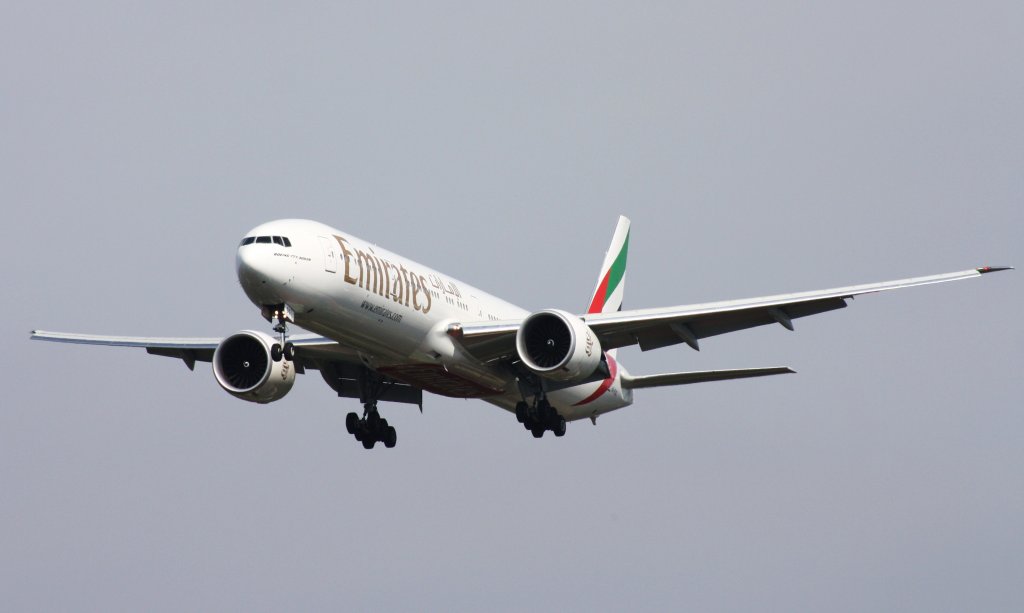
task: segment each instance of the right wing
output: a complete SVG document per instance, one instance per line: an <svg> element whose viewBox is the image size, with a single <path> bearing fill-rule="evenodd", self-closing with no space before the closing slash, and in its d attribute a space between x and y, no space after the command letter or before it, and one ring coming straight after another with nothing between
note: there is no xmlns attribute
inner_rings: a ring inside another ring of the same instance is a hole
<svg viewBox="0 0 1024 613"><path fill-rule="evenodd" d="M195 362L212 362L214 353L222 338L143 337L98 335L37 330L32 332L30 339L64 343L144 348L150 354L182 359L190 369L194 369ZM300 368L316 368L319 361L358 361L357 357L352 356L350 351L335 341L317 335L306 334L289 336L289 340L296 346L296 361Z"/></svg>
<svg viewBox="0 0 1024 613"><path fill-rule="evenodd" d="M310 334L289 335L289 341L295 345L295 368L297 373L304 373L307 369L318 370L327 384L341 397L362 398L363 388L361 381L364 376L365 367L356 351L328 338ZM223 338L141 337L96 335L36 330L32 332L31 339L65 343L144 348L150 354L182 359L190 370L194 370L196 362L212 362L215 351ZM388 382L386 389L378 395L378 400L415 404L422 410L422 390L415 386L385 378Z"/></svg>

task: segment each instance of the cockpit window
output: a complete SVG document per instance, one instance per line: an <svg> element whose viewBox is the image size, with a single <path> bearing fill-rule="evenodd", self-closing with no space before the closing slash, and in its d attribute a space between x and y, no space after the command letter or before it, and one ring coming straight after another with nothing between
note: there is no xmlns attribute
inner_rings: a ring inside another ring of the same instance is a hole
<svg viewBox="0 0 1024 613"><path fill-rule="evenodd" d="M287 237L279 236L259 236L257 237L247 237L242 240L241 246L249 245L255 243L267 244L271 243L279 245L283 247L292 247L291 241Z"/></svg>

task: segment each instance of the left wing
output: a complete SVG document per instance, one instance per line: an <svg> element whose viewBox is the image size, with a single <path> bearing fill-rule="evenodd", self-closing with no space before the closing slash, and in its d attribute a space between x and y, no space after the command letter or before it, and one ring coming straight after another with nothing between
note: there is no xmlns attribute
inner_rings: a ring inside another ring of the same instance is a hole
<svg viewBox="0 0 1024 613"><path fill-rule="evenodd" d="M751 378L784 374L796 374L793 370L787 367L770 367L766 368L733 369L729 370L685 372L640 376L635 376L623 373L622 378L622 386L626 389L635 389L682 385L697 383Z"/></svg>
<svg viewBox="0 0 1024 613"><path fill-rule="evenodd" d="M699 350L700 339L763 325L777 323L793 331L793 320L803 317L846 307L848 299L865 294L930 284L974 278L987 273L1010 269L1010 267L985 267L956 272L868 284L790 294L662 308L587 314L580 316L596 334L603 350L637 344L644 351L681 343ZM515 337L520 321L456 324L448 330L450 334L461 341L470 352L482 360L513 356L515 352Z"/></svg>

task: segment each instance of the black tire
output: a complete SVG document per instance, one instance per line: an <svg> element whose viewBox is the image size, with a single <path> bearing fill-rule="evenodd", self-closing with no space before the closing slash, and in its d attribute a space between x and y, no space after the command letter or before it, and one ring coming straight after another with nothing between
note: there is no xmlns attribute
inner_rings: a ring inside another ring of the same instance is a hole
<svg viewBox="0 0 1024 613"><path fill-rule="evenodd" d="M295 355L295 348L293 343L287 342L284 346L283 353L283 357L289 361L294 361Z"/></svg>
<svg viewBox="0 0 1024 613"><path fill-rule="evenodd" d="M534 438L542 438L546 429L540 426L535 426L531 431Z"/></svg>
<svg viewBox="0 0 1024 613"><path fill-rule="evenodd" d="M271 358L273 362L280 362L283 356L283 351L281 345L276 343L271 346Z"/></svg>
<svg viewBox="0 0 1024 613"><path fill-rule="evenodd" d="M377 440L372 437L365 437L362 442L364 449L373 449L374 446Z"/></svg>
<svg viewBox="0 0 1024 613"><path fill-rule="evenodd" d="M367 428L373 431L377 428L377 424L381 421L379 414L375 410L367 412L365 421Z"/></svg>
<svg viewBox="0 0 1024 613"><path fill-rule="evenodd" d="M526 423L528 406L525 402L518 402L515 408L515 412L518 423Z"/></svg>
<svg viewBox="0 0 1024 613"><path fill-rule="evenodd" d="M397 435L396 431L394 427L388 426L384 433L383 438L384 443L386 448L394 448L397 442Z"/></svg>
<svg viewBox="0 0 1024 613"><path fill-rule="evenodd" d="M559 415L552 429L553 432L556 437L561 437L565 435L566 431L566 422L564 418Z"/></svg>
<svg viewBox="0 0 1024 613"><path fill-rule="evenodd" d="M345 424L346 422L346 428L349 434L355 434L359 426L359 416L355 412L351 412L347 414Z"/></svg>

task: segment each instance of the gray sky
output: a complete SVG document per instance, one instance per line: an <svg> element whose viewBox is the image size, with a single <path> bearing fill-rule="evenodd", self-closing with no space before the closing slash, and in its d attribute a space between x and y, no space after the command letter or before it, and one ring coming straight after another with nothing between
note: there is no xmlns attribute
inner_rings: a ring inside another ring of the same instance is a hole
<svg viewBox="0 0 1024 613"><path fill-rule="evenodd" d="M344 432L344 416L356 403L338 400L317 375L302 377L286 399L265 407L237 401L219 389L209 371L135 351L29 343L31 328L126 334L219 335L266 325L236 285L232 252L244 232L269 218L308 217L338 226L529 308L584 308L618 213L633 218L626 308L756 296L1024 261L1024 71L1024 6L1019 2L829 2L601 4L366 4L168 3L163 9L128 2L6 3L0 23L0 183L4 204L5 301L14 341L1 358L5 396L0 417L0 595L9 610L294 610L390 608L437 610L607 609L735 611L1018 610L1024 597L1023 272L861 298L844 311L801 320L793 334L777 326L707 340L698 355L684 346L619 356L635 374L691 369L790 365L799 375L646 391L632 408L571 426L566 438L534 440L510 415L483 403L428 397L424 415L400 405L382 407L400 434L397 449L366 452Z"/></svg>

